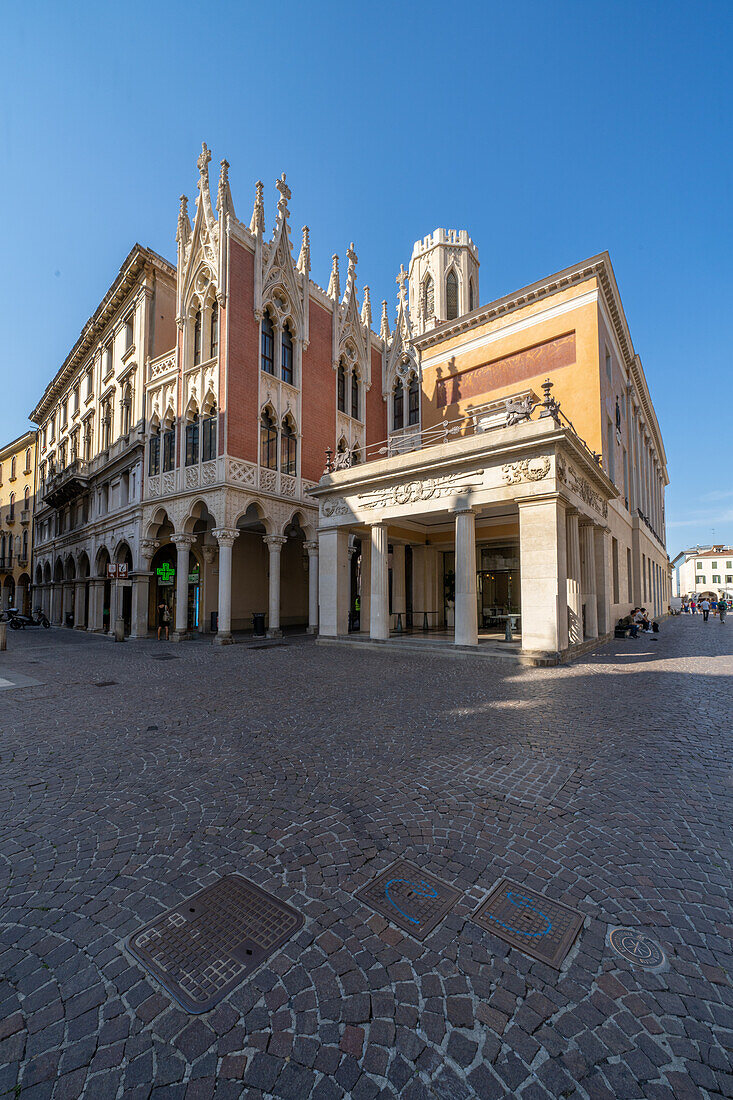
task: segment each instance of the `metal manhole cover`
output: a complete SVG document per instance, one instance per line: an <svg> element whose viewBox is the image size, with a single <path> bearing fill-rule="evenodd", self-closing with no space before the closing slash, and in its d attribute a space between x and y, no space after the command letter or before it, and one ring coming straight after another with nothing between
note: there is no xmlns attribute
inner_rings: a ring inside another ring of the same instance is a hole
<svg viewBox="0 0 733 1100"><path fill-rule="evenodd" d="M183 1008L192 1013L202 1013L210 1009L295 933L304 924L304 918L290 906L239 875L232 874L222 878L136 932L126 941L129 951L158 980Z"/></svg>
<svg viewBox="0 0 733 1100"><path fill-rule="evenodd" d="M471 918L479 926L532 957L558 969L574 941L583 923L583 915L572 908L536 893L507 879L502 879L492 889L489 895Z"/></svg>
<svg viewBox="0 0 733 1100"><path fill-rule="evenodd" d="M102 687L112 686L117 684L117 681L101 681L99 682L94 682L93 686Z"/></svg>
<svg viewBox="0 0 733 1100"><path fill-rule="evenodd" d="M615 953L628 962L648 970L662 970L666 965L667 961L666 956L660 944L654 939L637 929L620 927L615 927L610 930L607 937L607 942Z"/></svg>
<svg viewBox="0 0 733 1100"><path fill-rule="evenodd" d="M422 871L407 861L398 860L385 871L360 890L356 896L380 914L418 940L423 940L440 922L462 895L461 891Z"/></svg>

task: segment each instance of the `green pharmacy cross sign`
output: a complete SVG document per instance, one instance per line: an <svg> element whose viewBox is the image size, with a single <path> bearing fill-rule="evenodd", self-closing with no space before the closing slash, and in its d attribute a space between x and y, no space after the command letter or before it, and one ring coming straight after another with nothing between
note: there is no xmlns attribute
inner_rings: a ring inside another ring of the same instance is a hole
<svg viewBox="0 0 733 1100"><path fill-rule="evenodd" d="M163 563L161 566L157 567L156 572L161 581L165 583L172 583L175 573L175 567L168 563Z"/></svg>

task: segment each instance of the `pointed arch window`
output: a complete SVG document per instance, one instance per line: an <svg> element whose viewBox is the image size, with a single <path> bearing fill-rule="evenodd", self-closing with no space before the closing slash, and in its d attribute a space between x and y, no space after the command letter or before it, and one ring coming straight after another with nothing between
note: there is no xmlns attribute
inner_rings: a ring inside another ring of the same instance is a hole
<svg viewBox="0 0 733 1100"><path fill-rule="evenodd" d="M202 316L200 308L195 314L194 325L194 335L193 358L194 364L200 363L201 359Z"/></svg>
<svg viewBox="0 0 733 1100"><path fill-rule="evenodd" d="M434 283L432 277L428 274L423 285L423 308L424 320L427 321L433 318L435 310L434 291Z"/></svg>
<svg viewBox="0 0 733 1100"><path fill-rule="evenodd" d="M261 329L261 370L269 374L274 374L274 331L272 321L269 314L266 310L262 318Z"/></svg>
<svg viewBox="0 0 733 1100"><path fill-rule="evenodd" d="M217 356L219 348L219 308L218 301L215 299L212 304L211 310L210 331L210 357L213 358Z"/></svg>
<svg viewBox="0 0 733 1100"><path fill-rule="evenodd" d="M24 493L24 508L27 512L30 506L30 487L26 486Z"/></svg>
<svg viewBox="0 0 733 1100"><path fill-rule="evenodd" d="M337 383L337 396L338 410L342 412L346 412L346 370L342 359L338 364Z"/></svg>
<svg viewBox="0 0 733 1100"><path fill-rule="evenodd" d="M360 419L360 384L358 371L354 368L352 371L351 380L351 417L355 419Z"/></svg>
<svg viewBox="0 0 733 1100"><path fill-rule="evenodd" d="M404 394L401 380L398 377L393 390L392 400L393 430L401 430L404 426Z"/></svg>
<svg viewBox="0 0 733 1100"><path fill-rule="evenodd" d="M448 321L458 317L458 279L455 270L451 269L448 273L446 280L446 313Z"/></svg>
<svg viewBox="0 0 733 1100"><path fill-rule="evenodd" d="M160 427L156 425L150 437L148 447L148 476L157 476L160 472Z"/></svg>
<svg viewBox="0 0 733 1100"><path fill-rule="evenodd" d="M419 397L420 391L418 381L416 376L413 373L410 377L408 387L408 425L412 426L419 423Z"/></svg>
<svg viewBox="0 0 733 1100"><path fill-rule="evenodd" d="M14 520L15 512L15 494L11 492L9 500L9 517L8 517L11 521Z"/></svg>
<svg viewBox="0 0 733 1100"><path fill-rule="evenodd" d="M355 445L352 451L351 456L351 465L354 466L360 464L361 460L361 456L359 446Z"/></svg>
<svg viewBox="0 0 733 1100"><path fill-rule="evenodd" d="M168 472L174 469L175 463L175 424L169 423L164 430L162 444L163 444L162 467L162 472Z"/></svg>
<svg viewBox="0 0 733 1100"><path fill-rule="evenodd" d="M472 312L476 306L475 297L474 283L473 278L469 278L469 312Z"/></svg>
<svg viewBox="0 0 733 1100"><path fill-rule="evenodd" d="M294 477L297 476L297 436L294 424L291 417L288 416L282 420L281 441L281 472Z"/></svg>
<svg viewBox="0 0 733 1100"><path fill-rule="evenodd" d="M27 562L28 559L28 531L24 529L22 536L22 559Z"/></svg>
<svg viewBox="0 0 733 1100"><path fill-rule="evenodd" d="M219 414L215 403L203 418L201 426L202 438L202 461L205 462L215 459L217 455L217 435L218 415Z"/></svg>
<svg viewBox="0 0 733 1100"><path fill-rule="evenodd" d="M24 473L31 473L31 451L28 447L25 452L25 466Z"/></svg>
<svg viewBox="0 0 733 1100"><path fill-rule="evenodd" d="M267 469L277 470L277 427L274 417L269 409L265 409L261 416L260 434L261 466Z"/></svg>
<svg viewBox="0 0 733 1100"><path fill-rule="evenodd" d="M16 477L16 456L12 456L11 460L10 473L10 481L14 480Z"/></svg>
<svg viewBox="0 0 733 1100"><path fill-rule="evenodd" d="M281 354L281 372L282 380L292 385L293 383L293 341L291 332L288 323L285 321L282 331Z"/></svg>
<svg viewBox="0 0 733 1100"><path fill-rule="evenodd" d="M199 414L194 410L186 426L185 439L185 466L197 465L199 458Z"/></svg>

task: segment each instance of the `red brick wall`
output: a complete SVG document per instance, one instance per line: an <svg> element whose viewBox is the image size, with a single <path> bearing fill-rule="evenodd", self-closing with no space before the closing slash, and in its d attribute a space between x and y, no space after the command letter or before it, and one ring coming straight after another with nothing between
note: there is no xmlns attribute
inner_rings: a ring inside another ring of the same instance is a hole
<svg viewBox="0 0 733 1100"><path fill-rule="evenodd" d="M376 348L371 349L371 389L367 392L366 407L366 429L367 459L379 457L369 451L371 445L385 440L387 436L387 406L382 396L382 355Z"/></svg>
<svg viewBox="0 0 733 1100"><path fill-rule="evenodd" d="M227 391L222 403L222 411L226 418L227 454L256 463L258 456L258 414L259 328L253 313L254 275L254 255L236 241L229 238L229 297L228 318L229 324L228 355L228 372Z"/></svg>
<svg viewBox="0 0 733 1100"><path fill-rule="evenodd" d="M310 305L309 332L310 337L308 350L303 354L302 389L302 446L301 475L308 480L318 481L323 473L326 448L335 449L336 401L336 374L331 366L332 344L332 314L317 303L311 300Z"/></svg>

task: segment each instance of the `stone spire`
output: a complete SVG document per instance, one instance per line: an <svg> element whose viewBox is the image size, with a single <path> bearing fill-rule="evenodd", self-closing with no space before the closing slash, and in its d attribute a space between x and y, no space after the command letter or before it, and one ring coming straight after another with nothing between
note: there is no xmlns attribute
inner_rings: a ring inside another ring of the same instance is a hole
<svg viewBox="0 0 733 1100"><path fill-rule="evenodd" d="M200 175L198 183L198 189L200 194L200 198L204 208L207 224L212 223L214 219L209 186L209 164L211 160L211 153L204 141L197 163Z"/></svg>
<svg viewBox="0 0 733 1100"><path fill-rule="evenodd" d="M405 269L403 264L401 264L400 271L396 277L396 281L399 286L398 295L398 302L404 307L406 304L405 282L409 279L408 273Z"/></svg>
<svg viewBox="0 0 733 1100"><path fill-rule="evenodd" d="M347 251L348 265L348 270L347 277L352 277L355 273L355 269L358 259L354 249L354 242L351 243Z"/></svg>
<svg viewBox="0 0 733 1100"><path fill-rule="evenodd" d="M380 336L385 344L389 342L390 336L390 330L388 316L388 308L387 301L385 298L382 302Z"/></svg>
<svg viewBox="0 0 733 1100"><path fill-rule="evenodd" d="M364 287L364 297L361 314L361 318L362 322L367 328L371 328L372 316L370 296L370 292L369 288L366 284Z"/></svg>
<svg viewBox="0 0 733 1100"><path fill-rule="evenodd" d="M182 250L186 247L190 238L191 230L191 225L188 213L188 200L186 195L180 195L180 203L176 238L177 242Z"/></svg>
<svg viewBox="0 0 733 1100"><path fill-rule="evenodd" d="M262 181L256 182L256 194L252 217L250 225L250 230L253 235L264 235L265 225L264 202L263 196L264 188Z"/></svg>
<svg viewBox="0 0 733 1100"><path fill-rule="evenodd" d="M310 271L310 258L309 229L307 225L302 228L302 242L301 249L297 265L299 271L303 274L307 275Z"/></svg>
<svg viewBox="0 0 733 1100"><path fill-rule="evenodd" d="M229 181L229 177L228 173L229 165L226 159L222 159L220 166L220 173L217 198L217 210L220 216L224 213L228 213L235 217Z"/></svg>
<svg viewBox="0 0 733 1100"><path fill-rule="evenodd" d="M332 268L327 293L330 298L337 300L340 298L340 286L339 263L337 254L333 254L332 259Z"/></svg>

